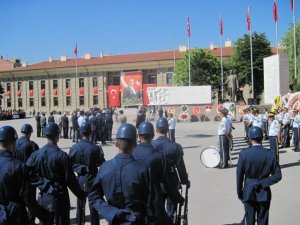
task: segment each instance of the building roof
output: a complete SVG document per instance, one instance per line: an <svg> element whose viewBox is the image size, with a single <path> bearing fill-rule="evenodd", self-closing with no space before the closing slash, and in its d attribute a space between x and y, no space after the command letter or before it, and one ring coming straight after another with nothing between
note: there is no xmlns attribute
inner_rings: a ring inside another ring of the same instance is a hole
<svg viewBox="0 0 300 225"><path fill-rule="evenodd" d="M77 65L80 66L103 65L114 64L131 63L144 62L155 61L174 60L174 54L176 59L181 59L185 53L185 52L171 50L169 51L151 52L130 54L116 55L107 55L100 57L92 57L91 59L79 58L77 60ZM6 69L6 71L23 71L45 69L61 68L70 67L76 67L76 59L72 58L65 61L61 61L60 59L56 60L52 60L52 62L46 61L41 62L25 66L26 67L10 68ZM233 47L223 47L223 57L230 57L233 52ZM214 55L218 57L220 56L220 51L219 47L214 49L204 49L210 52Z"/></svg>
<svg viewBox="0 0 300 225"><path fill-rule="evenodd" d="M0 59L0 71L5 71L10 70L14 68L14 62L13 62L6 60Z"/></svg>

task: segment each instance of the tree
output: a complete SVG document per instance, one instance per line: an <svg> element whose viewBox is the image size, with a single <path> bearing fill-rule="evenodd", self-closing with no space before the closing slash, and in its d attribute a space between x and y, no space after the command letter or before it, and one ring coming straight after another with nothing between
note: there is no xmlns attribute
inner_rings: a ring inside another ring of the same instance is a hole
<svg viewBox="0 0 300 225"><path fill-rule="evenodd" d="M256 98L263 92L264 84L263 58L270 56L272 54L271 50L270 43L266 38L265 33L258 33L254 32L252 35L253 56L254 94ZM242 38L238 39L235 43L235 47L233 55L231 59L231 63L230 64L232 68L236 70L240 84L251 84L251 69L250 46L250 36L246 33Z"/></svg>
<svg viewBox="0 0 300 225"><path fill-rule="evenodd" d="M205 51L201 49L196 49L191 51L191 81L192 85L212 85L212 88L217 88L220 84L220 62L218 58L214 56L209 52ZM188 85L188 51L184 56L184 57L176 62L174 81L177 85Z"/></svg>
<svg viewBox="0 0 300 225"><path fill-rule="evenodd" d="M288 55L289 59L289 69L290 79L291 81L295 79L294 76L294 51L294 29L292 25L291 27L287 33L285 35L282 42L283 47L285 51ZM296 26L296 41L297 65L297 73L298 77L296 78L299 78L300 74L300 23L297 23ZM300 88L300 79L297 79L297 84L296 88L299 92Z"/></svg>

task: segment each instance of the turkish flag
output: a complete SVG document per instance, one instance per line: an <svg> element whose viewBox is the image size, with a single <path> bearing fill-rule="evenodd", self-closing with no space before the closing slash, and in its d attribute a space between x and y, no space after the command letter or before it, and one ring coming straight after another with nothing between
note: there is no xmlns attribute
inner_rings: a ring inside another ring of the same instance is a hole
<svg viewBox="0 0 300 225"><path fill-rule="evenodd" d="M70 88L67 88L66 91L66 96L70 96Z"/></svg>
<svg viewBox="0 0 300 225"><path fill-rule="evenodd" d="M191 34L190 20L190 19L188 15L187 26L187 30L188 38L190 38Z"/></svg>
<svg viewBox="0 0 300 225"><path fill-rule="evenodd" d="M22 95L22 94L21 90L18 90L17 95L19 97L23 96Z"/></svg>
<svg viewBox="0 0 300 225"><path fill-rule="evenodd" d="M82 97L84 94L84 87L80 87L82 88L79 88L79 93Z"/></svg>
<svg viewBox="0 0 300 225"><path fill-rule="evenodd" d="M12 92L8 91L4 94L8 97L12 96L11 95L11 93Z"/></svg>
<svg viewBox="0 0 300 225"><path fill-rule="evenodd" d="M223 35L223 24L222 17L220 17L220 35Z"/></svg>
<svg viewBox="0 0 300 225"><path fill-rule="evenodd" d="M119 107L120 105L120 86L108 86L107 90L108 104L109 107Z"/></svg>
<svg viewBox="0 0 300 225"><path fill-rule="evenodd" d="M41 96L44 97L45 95L45 89L41 89Z"/></svg>
<svg viewBox="0 0 300 225"><path fill-rule="evenodd" d="M291 0L291 9L293 12L294 8L294 0Z"/></svg>
<svg viewBox="0 0 300 225"><path fill-rule="evenodd" d="M77 56L78 51L77 46L77 42L76 45L73 51L76 56Z"/></svg>
<svg viewBox="0 0 300 225"><path fill-rule="evenodd" d="M147 92L148 88L149 87L157 87L157 85L155 84L144 84L143 87L143 105L147 105L149 104L148 91Z"/></svg>
<svg viewBox="0 0 300 225"><path fill-rule="evenodd" d="M251 20L250 7L248 7L247 18L247 28L249 32L251 29Z"/></svg>
<svg viewBox="0 0 300 225"><path fill-rule="evenodd" d="M53 95L56 96L58 95L58 89L56 88L54 89L53 90Z"/></svg>
<svg viewBox="0 0 300 225"><path fill-rule="evenodd" d="M277 23L278 19L278 13L277 4L276 0L274 0L273 9L273 15L275 23Z"/></svg>
<svg viewBox="0 0 300 225"><path fill-rule="evenodd" d="M30 90L29 93L30 97L33 97L34 94L33 90Z"/></svg>
<svg viewBox="0 0 300 225"><path fill-rule="evenodd" d="M93 87L93 93L94 95L98 95L98 87Z"/></svg>

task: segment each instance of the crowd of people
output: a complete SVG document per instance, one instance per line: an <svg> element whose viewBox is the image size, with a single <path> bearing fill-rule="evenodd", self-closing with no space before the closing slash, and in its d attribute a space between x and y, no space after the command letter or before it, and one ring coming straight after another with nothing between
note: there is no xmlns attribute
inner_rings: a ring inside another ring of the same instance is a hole
<svg viewBox="0 0 300 225"><path fill-rule="evenodd" d="M110 224L165 225L179 224L182 217L178 213L186 200L181 193L183 186L190 187L190 183L183 158L183 150L180 144L175 143L175 139L171 141L168 137L171 118L159 117L155 129L151 122L143 121L136 127L126 122L126 117L120 109L118 120L120 126L117 132L115 145L119 152L113 159L106 161L102 148L96 144L98 140L103 141L111 140L111 130L113 112L109 109L95 111L75 111L70 115L58 113L58 115L51 114L46 118L44 113L35 117L38 137L45 137L49 143L40 148L31 138L33 130L32 125L24 124L21 129L21 136L18 140L16 130L10 126L0 126L0 171L7 171L0 174L0 224L18 224L33 225L37 216L42 224L48 224L65 225L70 223L70 204L68 187L77 197L76 225L85 224L85 207L87 200L90 208L91 225L99 225L100 216L106 219ZM61 137L66 138L72 137L75 142L68 154L60 149L57 145ZM73 128L72 135L64 128ZM39 192L39 200L37 203L36 194L37 188ZM157 138L153 140L156 132Z"/></svg>
<svg viewBox="0 0 300 225"><path fill-rule="evenodd" d="M22 110L21 109L17 110L13 109L15 110L8 110L0 108L0 120L10 120L14 118L14 116L17 116L18 120L20 118L24 118L26 117L26 113Z"/></svg>

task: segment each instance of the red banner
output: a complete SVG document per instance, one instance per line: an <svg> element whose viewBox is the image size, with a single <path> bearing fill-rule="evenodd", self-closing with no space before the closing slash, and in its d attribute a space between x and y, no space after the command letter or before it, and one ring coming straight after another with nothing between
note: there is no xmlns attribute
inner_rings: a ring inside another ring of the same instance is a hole
<svg viewBox="0 0 300 225"><path fill-rule="evenodd" d="M21 90L18 90L17 95L18 97L22 97L22 93Z"/></svg>
<svg viewBox="0 0 300 225"><path fill-rule="evenodd" d="M53 95L56 96L58 95L58 89L56 88L54 89L53 90Z"/></svg>
<svg viewBox="0 0 300 225"><path fill-rule="evenodd" d="M11 92L9 91L8 90L5 94L5 96L10 97L11 96Z"/></svg>
<svg viewBox="0 0 300 225"><path fill-rule="evenodd" d="M147 105L149 104L148 91L147 92L148 87L157 87L157 85L155 84L144 84L143 87L143 105Z"/></svg>
<svg viewBox="0 0 300 225"><path fill-rule="evenodd" d="M83 96L84 94L84 87L80 87L82 88L79 88L79 95Z"/></svg>
<svg viewBox="0 0 300 225"><path fill-rule="evenodd" d="M109 107L119 107L121 105L120 98L120 86L108 86L107 90L108 104Z"/></svg>
<svg viewBox="0 0 300 225"><path fill-rule="evenodd" d="M98 95L98 87L93 87L93 93L94 95Z"/></svg>
<svg viewBox="0 0 300 225"><path fill-rule="evenodd" d="M70 88L67 88L66 91L66 96L70 96Z"/></svg>
<svg viewBox="0 0 300 225"><path fill-rule="evenodd" d="M33 97L34 94L33 90L30 90L29 93L30 97Z"/></svg>
<svg viewBox="0 0 300 225"><path fill-rule="evenodd" d="M45 95L45 89L41 89L41 96L44 97Z"/></svg>

